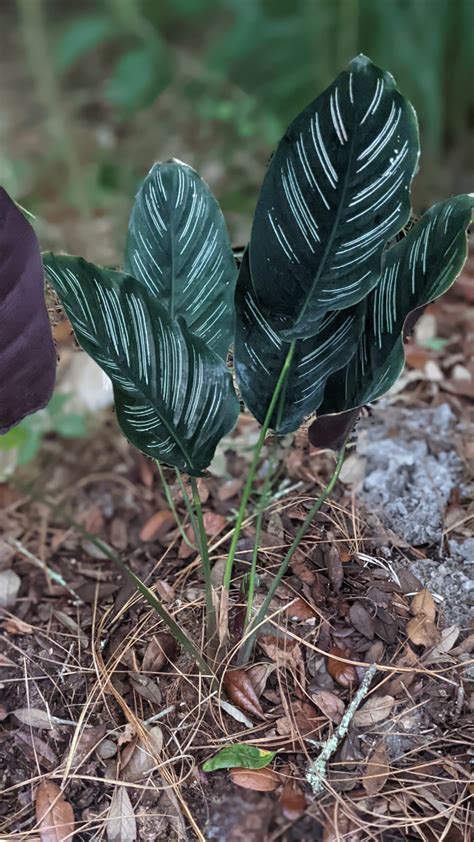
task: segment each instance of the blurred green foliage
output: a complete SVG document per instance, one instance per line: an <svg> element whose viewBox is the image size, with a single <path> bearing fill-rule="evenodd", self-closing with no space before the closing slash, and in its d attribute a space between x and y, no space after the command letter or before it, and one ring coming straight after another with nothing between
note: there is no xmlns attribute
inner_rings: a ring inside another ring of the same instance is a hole
<svg viewBox="0 0 474 842"><path fill-rule="evenodd" d="M319 92L356 53L362 52L393 72L405 94L412 100L421 121L425 147L437 157L446 141L464 130L472 113L472 90L470 82L474 73L474 0L293 0L181 0L103 0L72 19L57 36L56 51L57 66L65 70L98 45L113 42L124 50L116 61L107 89L110 100L126 115L149 104L175 77L176 50L186 50L204 69L199 97L194 86L191 90L199 117L234 124L242 136L263 131L267 140L274 143L292 117Z"/></svg>
<svg viewBox="0 0 474 842"><path fill-rule="evenodd" d="M16 465L21 466L28 464L37 455L44 437L51 432L65 438L79 438L87 435L87 428L84 416L67 411L67 403L70 396L61 394L54 394L46 408L27 417L19 424L8 432L0 437L0 451L9 452L13 458L5 460L10 473ZM0 459L0 474L2 465Z"/></svg>

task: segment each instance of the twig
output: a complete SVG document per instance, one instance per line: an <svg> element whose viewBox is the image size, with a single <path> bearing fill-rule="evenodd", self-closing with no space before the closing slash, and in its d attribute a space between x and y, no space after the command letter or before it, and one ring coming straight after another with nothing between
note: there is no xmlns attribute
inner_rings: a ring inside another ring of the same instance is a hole
<svg viewBox="0 0 474 842"><path fill-rule="evenodd" d="M342 740L346 735L350 724L355 713L362 700L366 695L377 669L377 664L371 664L367 670L363 679L350 704L345 712L339 725L332 736L326 741L318 757L309 767L306 773L306 779L310 784L314 794L319 794L324 791L324 788L327 777L327 762L337 749Z"/></svg>
<svg viewBox="0 0 474 842"><path fill-rule="evenodd" d="M38 558L32 553L19 541L15 539L5 539L5 542L17 550L22 555L26 558L31 561L42 570L49 579L67 590L72 597L73 597L77 604L84 605L83 601L79 596L68 584L59 573L47 566L45 562Z"/></svg>

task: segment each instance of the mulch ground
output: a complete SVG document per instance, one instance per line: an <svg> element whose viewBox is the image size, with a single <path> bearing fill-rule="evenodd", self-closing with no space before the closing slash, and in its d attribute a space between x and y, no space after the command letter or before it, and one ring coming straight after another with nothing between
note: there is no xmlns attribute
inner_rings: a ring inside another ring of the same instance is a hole
<svg viewBox="0 0 474 842"><path fill-rule="evenodd" d="M155 592L199 647L203 637L203 586L199 560L175 527L154 466L124 443L111 414L107 414L90 438L69 442L48 437L37 461L0 486L0 596L2 600L0 648L0 767L2 771L1 840L110 840L214 839L219 840L418 840L456 842L470 839L470 769L472 738L472 627L446 626L443 607L397 559L396 548L382 559L376 555L380 540L357 497L342 482L315 521L274 600L250 664L239 668L235 658L242 632L245 575L249 567L254 527L252 506L241 538L229 611L231 646L219 654L221 685L210 689L186 654L172 643L162 623L91 541L70 524L72 519L114 548ZM472 263L456 290L428 313L436 322L436 335L447 343L410 344L407 383L396 399L414 407L448 400L459 418L469 420L472 410L467 372L472 371L472 318L466 305L472 293ZM333 456L310 450L302 433L280 445L281 467L265 517L258 558L257 606L263 599L272 574L316 494L332 470ZM236 510L257 430L255 423L246 417L220 451L215 473L199 481L216 587L220 584ZM305 778L307 768L336 728L370 662L379 666L366 698L330 762L324 793L315 797ZM277 753L267 770L202 771L203 762L225 745L242 741ZM463 437L465 475L448 509L455 507L462 538L474 514L467 493L474 454ZM189 540L193 538L172 472L168 476ZM405 561L420 558L441 548L404 547ZM44 805L50 805L51 831L45 831ZM450 536L456 535L456 525L448 513ZM264 456L259 482L263 483L267 462Z"/></svg>

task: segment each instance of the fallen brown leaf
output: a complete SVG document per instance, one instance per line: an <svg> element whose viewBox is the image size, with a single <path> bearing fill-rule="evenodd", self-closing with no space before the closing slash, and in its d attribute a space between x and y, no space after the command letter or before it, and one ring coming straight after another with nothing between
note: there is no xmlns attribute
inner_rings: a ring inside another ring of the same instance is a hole
<svg viewBox="0 0 474 842"><path fill-rule="evenodd" d="M344 577L344 571L339 552L335 545L331 545L325 555L325 559L327 566L329 578L335 591L339 591L341 587Z"/></svg>
<svg viewBox="0 0 474 842"><path fill-rule="evenodd" d="M106 822L106 832L108 842L134 842L137 838L137 830L135 814L126 787L122 786L117 786L112 797Z"/></svg>
<svg viewBox="0 0 474 842"><path fill-rule="evenodd" d="M305 796L301 789L292 781L288 781L284 786L279 799L283 815L289 821L295 821L303 815L306 809L307 805Z"/></svg>
<svg viewBox="0 0 474 842"><path fill-rule="evenodd" d="M357 681L357 675L355 667L344 660L337 659L348 659L348 653L339 647L332 647L330 650L330 655L328 659L328 671L332 678L341 686L346 688Z"/></svg>
<svg viewBox="0 0 474 842"><path fill-rule="evenodd" d="M349 619L356 630L369 639L372 640L375 632L374 621L372 617L358 600L351 605L349 612Z"/></svg>
<svg viewBox="0 0 474 842"><path fill-rule="evenodd" d="M36 794L35 804L37 821L40 832L41 842L63 842L72 840L75 828L75 821L72 807L65 799L59 786L52 781L46 780L39 784Z"/></svg>
<svg viewBox="0 0 474 842"><path fill-rule="evenodd" d="M22 723L29 726L44 729L51 730L58 724L60 724L60 720L43 710L35 708L21 708L13 711L14 716Z"/></svg>
<svg viewBox="0 0 474 842"><path fill-rule="evenodd" d="M167 662L173 660L177 650L176 642L172 635L166 632L161 632L154 636L147 646L143 657L142 668L142 672L157 672L161 671Z"/></svg>
<svg viewBox="0 0 474 842"><path fill-rule="evenodd" d="M362 782L367 794L371 796L377 794L384 786L389 773L389 766L385 746L382 740L377 746L366 763L365 771L362 778Z"/></svg>
<svg viewBox="0 0 474 842"><path fill-rule="evenodd" d="M175 525L175 520L171 511L167 509L164 509L153 514L143 526L140 532L140 540L146 542L163 538Z"/></svg>
<svg viewBox="0 0 474 842"><path fill-rule="evenodd" d="M427 647L436 645L440 639L440 633L434 622L430 621L422 612L411 619L407 624L406 631L410 641L416 645Z"/></svg>
<svg viewBox="0 0 474 842"><path fill-rule="evenodd" d="M316 691L311 693L311 698L314 703L333 723L338 724L340 723L345 710L344 702L337 695L325 690Z"/></svg>
<svg viewBox="0 0 474 842"><path fill-rule="evenodd" d="M23 755L30 758L34 762L38 761L45 769L49 771L55 768L58 763L58 759L49 745L34 734L21 731L17 731L14 736L14 741L19 747Z"/></svg>
<svg viewBox="0 0 474 842"><path fill-rule="evenodd" d="M277 665L266 662L267 663L256 664L246 671L255 690L257 696L259 699L265 689L269 677L275 670Z"/></svg>
<svg viewBox="0 0 474 842"><path fill-rule="evenodd" d="M121 758L120 778L125 781L135 783L150 773L159 763L159 756L162 750L163 744L163 734L159 725L155 725L148 729L148 745L142 740L133 742L122 751Z"/></svg>
<svg viewBox="0 0 474 842"><path fill-rule="evenodd" d="M258 641L259 645L268 657L276 663L277 667L289 669L294 674L297 681L304 687L306 682L305 675L305 667L304 660L300 644L295 641L268 636L262 636Z"/></svg>
<svg viewBox="0 0 474 842"><path fill-rule="evenodd" d="M210 511L205 513L203 517L205 532L208 537L215 537L225 528L227 521L223 515Z"/></svg>
<svg viewBox="0 0 474 842"><path fill-rule="evenodd" d="M392 695L376 696L372 695L365 703L354 715L353 722L356 727L367 727L383 721L388 718L396 701Z"/></svg>
<svg viewBox="0 0 474 842"><path fill-rule="evenodd" d="M3 622L3 627L5 631L9 634L14 635L18 635L31 634L33 631L33 627L28 623L14 616L6 618Z"/></svg>
<svg viewBox="0 0 474 842"><path fill-rule="evenodd" d="M261 718L265 717L253 684L246 670L241 669L226 671L223 682L224 688L230 700L238 707L247 713Z"/></svg>
<svg viewBox="0 0 474 842"><path fill-rule="evenodd" d="M243 486L243 479L231 479L219 484L217 494L218 498L222 503L232 498L238 494L241 490Z"/></svg>
<svg viewBox="0 0 474 842"><path fill-rule="evenodd" d="M315 620L316 614L315 610L304 600L300 598L297 598L290 604L286 610L286 614L290 619L302 622Z"/></svg>
<svg viewBox="0 0 474 842"><path fill-rule="evenodd" d="M415 616L423 615L429 621L434 622L436 615L436 607L432 596L427 589L423 589L413 597L410 606L411 613Z"/></svg>
<svg viewBox="0 0 474 842"><path fill-rule="evenodd" d="M257 791L272 791L276 789L281 782L280 777L277 773L270 769L265 768L258 770L252 770L240 768L235 768L230 771L230 776L233 783L241 787Z"/></svg>

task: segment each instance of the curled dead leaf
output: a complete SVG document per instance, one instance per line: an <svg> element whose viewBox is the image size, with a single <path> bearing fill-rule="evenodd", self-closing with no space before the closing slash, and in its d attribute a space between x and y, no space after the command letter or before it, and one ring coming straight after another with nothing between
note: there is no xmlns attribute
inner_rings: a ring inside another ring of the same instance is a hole
<svg viewBox="0 0 474 842"><path fill-rule="evenodd" d="M297 598L290 604L286 610L287 616L292 620L301 621L299 622L315 621L316 613L314 609L302 598Z"/></svg>
<svg viewBox="0 0 474 842"><path fill-rule="evenodd" d="M389 717L395 702L394 696L388 695L378 696L372 695L358 711L354 715L353 722L356 727L367 727L383 721Z"/></svg>
<svg viewBox="0 0 474 842"><path fill-rule="evenodd" d="M224 677L223 684L225 690L230 700L245 712L260 718L265 718L264 714L255 689L250 677L247 671L242 669L233 670L227 671Z"/></svg>
<svg viewBox="0 0 474 842"><path fill-rule="evenodd" d="M72 807L65 799L59 786L52 781L44 780L39 784L36 794L35 804L37 824L40 831L41 842L64 842L73 838L75 827L75 821Z"/></svg>
<svg viewBox="0 0 474 842"><path fill-rule="evenodd" d="M346 688L357 681L357 675L355 667L351 664L347 663L348 653L344 650L338 647L332 647L330 650L330 655L328 659L328 671L332 678L341 686Z"/></svg>
<svg viewBox="0 0 474 842"><path fill-rule="evenodd" d="M175 525L175 520L171 511L167 509L164 509L153 514L146 522L143 526L140 532L140 540L145 542L162 539Z"/></svg>
<svg viewBox="0 0 474 842"><path fill-rule="evenodd" d="M6 632L11 635L20 635L31 634L33 631L33 627L28 623L14 616L6 618L3 622L3 627Z"/></svg>
<svg viewBox="0 0 474 842"><path fill-rule="evenodd" d="M340 591L344 577L344 571L339 552L335 545L331 545L325 555L325 559L327 566L329 578L333 587L336 592Z"/></svg>
<svg viewBox="0 0 474 842"><path fill-rule="evenodd" d="M422 612L411 619L407 624L406 631L410 641L416 645L427 647L436 645L440 640L440 633L434 622L430 621Z"/></svg>
<svg viewBox="0 0 474 842"><path fill-rule="evenodd" d="M270 769L251 770L242 768L235 768L230 771L230 776L233 783L241 787L255 791L268 792L275 790L281 782L280 777L277 773Z"/></svg>

